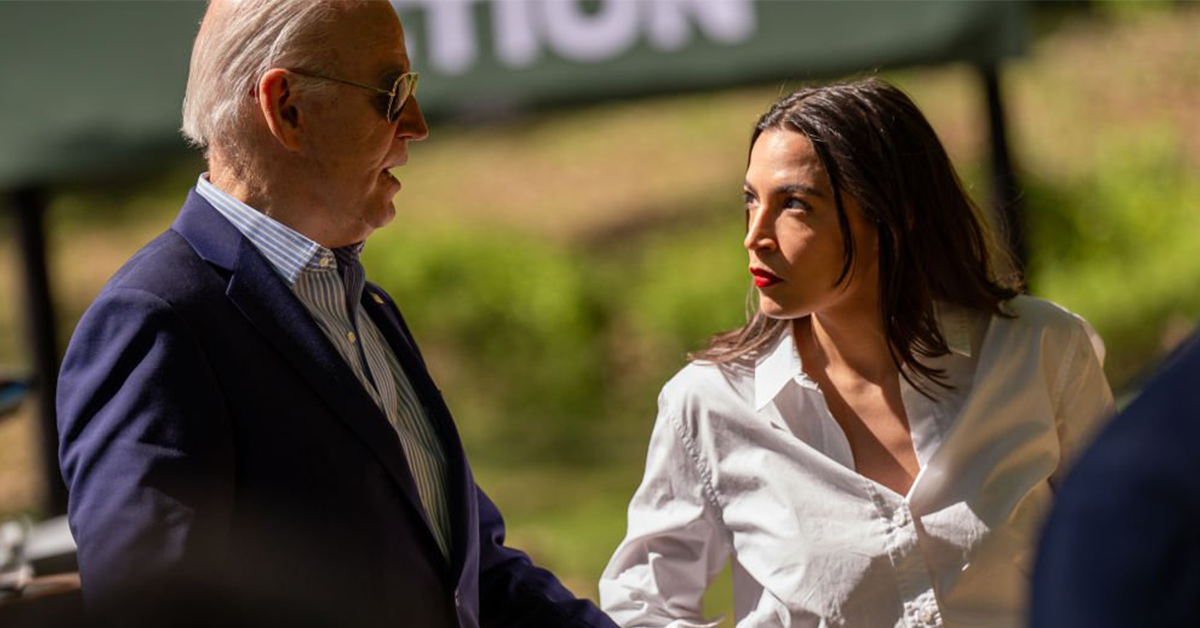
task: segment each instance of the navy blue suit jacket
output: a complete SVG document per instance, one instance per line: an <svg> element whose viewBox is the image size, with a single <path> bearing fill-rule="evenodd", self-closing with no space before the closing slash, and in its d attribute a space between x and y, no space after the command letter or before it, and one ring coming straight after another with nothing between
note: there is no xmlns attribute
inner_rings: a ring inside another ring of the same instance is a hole
<svg viewBox="0 0 1200 628"><path fill-rule="evenodd" d="M1164 628L1200 625L1200 337L1195 337L1173 357L1133 403L1107 426L1064 481L1041 541L1034 574L1031 610L1032 628L1126 628L1138 626Z"/></svg>
<svg viewBox="0 0 1200 628"><path fill-rule="evenodd" d="M230 580L270 600L329 610L360 624L403 626L613 626L592 603L574 598L549 572L535 567L523 553L504 547L504 525L497 508L475 484L450 415L395 304L376 286L367 285L361 304L389 342L433 422L448 460L448 498L452 519L452 552L448 561L437 548L401 446L392 427L303 306L259 252L223 217L193 190L172 227L136 254L108 283L78 325L63 363L58 394L61 464L70 495L68 516L75 535L85 599L102 599L146 578L177 577Z"/></svg>

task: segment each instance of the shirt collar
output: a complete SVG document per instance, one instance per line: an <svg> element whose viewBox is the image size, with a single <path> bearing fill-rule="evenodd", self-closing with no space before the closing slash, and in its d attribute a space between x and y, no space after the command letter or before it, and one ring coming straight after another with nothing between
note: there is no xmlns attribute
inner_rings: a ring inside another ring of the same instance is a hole
<svg viewBox="0 0 1200 628"><path fill-rule="evenodd" d="M794 337L794 325L788 324L775 342L774 346L761 354L756 361L755 374L755 409L760 411L775 399L789 382L794 381L803 386L815 389L817 385L804 372ZM952 353L971 358L971 315L968 309L944 303L935 303L935 315L948 348Z"/></svg>
<svg viewBox="0 0 1200 628"><path fill-rule="evenodd" d="M356 263L364 246L361 242L334 250L322 246L309 238L234 197L210 182L206 172L199 176L195 190L236 227L267 260L293 290L303 272L336 272L339 264Z"/></svg>
<svg viewBox="0 0 1200 628"><path fill-rule="evenodd" d="M793 333L794 325L787 324L776 340L774 346L763 353L756 359L755 376L755 409L761 410L775 399L788 382L795 380L810 381L803 372L801 360L795 344Z"/></svg>
<svg viewBox="0 0 1200 628"><path fill-rule="evenodd" d="M935 305L935 314L941 332L948 348L951 352L968 358L972 356L971 340L972 336L972 316L969 309L959 306L938 301Z"/></svg>

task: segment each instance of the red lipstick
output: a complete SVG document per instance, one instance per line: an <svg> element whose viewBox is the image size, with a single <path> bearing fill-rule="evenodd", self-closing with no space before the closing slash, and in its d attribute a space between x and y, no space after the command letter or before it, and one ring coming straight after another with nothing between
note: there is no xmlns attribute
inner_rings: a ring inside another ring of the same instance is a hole
<svg viewBox="0 0 1200 628"><path fill-rule="evenodd" d="M767 270L758 268L750 267L749 272L754 276L754 283L759 289L773 285L782 281L782 279Z"/></svg>

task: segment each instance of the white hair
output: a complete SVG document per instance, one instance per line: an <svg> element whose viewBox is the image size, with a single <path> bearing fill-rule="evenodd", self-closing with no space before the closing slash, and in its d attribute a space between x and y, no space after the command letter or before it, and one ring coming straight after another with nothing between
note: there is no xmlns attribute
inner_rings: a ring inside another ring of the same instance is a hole
<svg viewBox="0 0 1200 628"><path fill-rule="evenodd" d="M335 3L328 0L234 0L230 2L211 3L194 43L183 107L182 133L195 146L204 149L206 158L214 146L235 161L243 162L248 136L245 125L257 108L251 96L262 74L274 67L303 67L311 71L328 72L330 60L319 27L335 16ZM314 81L293 89L322 90L322 83Z"/></svg>

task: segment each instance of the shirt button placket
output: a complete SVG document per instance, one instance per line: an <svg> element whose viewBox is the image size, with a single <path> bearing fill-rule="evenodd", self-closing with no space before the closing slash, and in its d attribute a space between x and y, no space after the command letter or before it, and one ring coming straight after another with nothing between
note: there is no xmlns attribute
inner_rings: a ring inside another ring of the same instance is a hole
<svg viewBox="0 0 1200 628"><path fill-rule="evenodd" d="M940 626L940 617L935 611L927 612L931 603L936 610L932 584L927 568L918 546L919 539L907 501L896 499L886 499L876 494L881 517L889 529L888 550L901 596L904 600L904 625L916 628L935 628Z"/></svg>
<svg viewBox="0 0 1200 628"><path fill-rule="evenodd" d="M909 625L921 628L939 628L943 625L939 609L932 590L905 604L905 609Z"/></svg>

